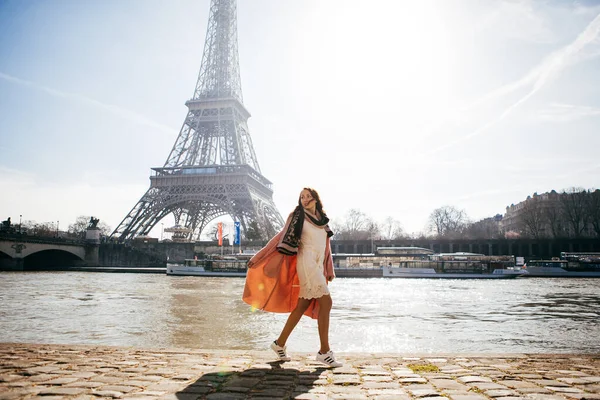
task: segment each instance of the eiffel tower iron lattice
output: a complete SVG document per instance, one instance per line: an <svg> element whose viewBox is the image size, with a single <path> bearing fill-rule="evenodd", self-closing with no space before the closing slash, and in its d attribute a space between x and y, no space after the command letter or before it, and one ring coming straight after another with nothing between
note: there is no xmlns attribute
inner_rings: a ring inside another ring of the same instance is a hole
<svg viewBox="0 0 600 400"><path fill-rule="evenodd" d="M132 209L110 236L116 240L125 241L150 232L153 227L169 214L174 214L175 224L189 229L188 239L198 238L208 223L220 216L227 215L240 222L244 232L254 221L264 237L270 237L283 225L283 221L272 199L272 183L262 175L254 150L247 124L250 114L243 104L238 56L236 5L236 0L211 0L208 26L200 71L193 97L185 103L188 108L187 116L167 160L162 168L152 168L150 188Z"/></svg>

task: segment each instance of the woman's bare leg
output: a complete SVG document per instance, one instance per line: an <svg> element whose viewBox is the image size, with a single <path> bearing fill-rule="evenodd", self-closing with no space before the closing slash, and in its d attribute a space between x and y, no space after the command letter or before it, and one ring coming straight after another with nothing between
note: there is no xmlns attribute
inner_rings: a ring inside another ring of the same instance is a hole
<svg viewBox="0 0 600 400"><path fill-rule="evenodd" d="M311 300L299 298L296 308L291 312L284 326L280 335L276 341L278 345L283 347L295 327L310 304Z"/></svg>
<svg viewBox="0 0 600 400"><path fill-rule="evenodd" d="M320 341L320 353L323 354L330 351L329 340L328 336L329 332L330 313L332 306L332 300L330 295L325 295L317 299L319 304L318 325L318 329Z"/></svg>

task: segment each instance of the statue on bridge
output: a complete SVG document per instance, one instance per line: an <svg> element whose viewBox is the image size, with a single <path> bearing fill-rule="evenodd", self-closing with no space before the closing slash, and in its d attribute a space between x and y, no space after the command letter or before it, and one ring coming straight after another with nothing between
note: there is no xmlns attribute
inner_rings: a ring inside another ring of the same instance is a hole
<svg viewBox="0 0 600 400"><path fill-rule="evenodd" d="M99 219L92 216L90 219L87 229L98 229L97 226L99 222Z"/></svg>
<svg viewBox="0 0 600 400"><path fill-rule="evenodd" d="M0 229L1 230L10 232L14 230L15 229L11 227L12 223L11 222L11 217L8 217L7 220L1 222Z"/></svg>

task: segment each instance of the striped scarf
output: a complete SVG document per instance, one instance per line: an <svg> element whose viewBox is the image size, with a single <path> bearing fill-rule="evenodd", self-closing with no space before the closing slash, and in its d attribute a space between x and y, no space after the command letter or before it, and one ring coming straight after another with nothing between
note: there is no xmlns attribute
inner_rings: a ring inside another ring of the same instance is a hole
<svg viewBox="0 0 600 400"><path fill-rule="evenodd" d="M328 237L334 236L328 225L329 219L324 213L321 213L319 221L309 214L304 212L303 207L297 206L292 213L284 229L284 234L280 242L277 247L278 251L286 255L296 255L299 247L305 217L309 218L310 222L317 226L324 226Z"/></svg>

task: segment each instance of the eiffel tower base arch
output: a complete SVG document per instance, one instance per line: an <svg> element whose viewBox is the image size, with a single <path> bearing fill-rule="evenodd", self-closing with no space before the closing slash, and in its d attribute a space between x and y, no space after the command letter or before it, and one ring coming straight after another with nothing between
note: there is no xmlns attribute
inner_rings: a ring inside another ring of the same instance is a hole
<svg viewBox="0 0 600 400"><path fill-rule="evenodd" d="M131 240L137 236L147 235L166 215L173 214L176 224L190 229L189 239L199 239L202 232L210 222L219 217L228 215L235 221L239 221L243 232L247 231L253 221L258 226L262 239L266 239L274 235L283 225L283 221L272 199L272 192L260 179L260 175L252 176L252 168L243 166L229 167L213 167L177 168L154 168L156 174L151 177L151 187L130 212L113 234L119 241Z"/></svg>

